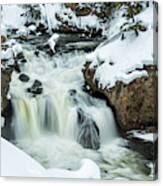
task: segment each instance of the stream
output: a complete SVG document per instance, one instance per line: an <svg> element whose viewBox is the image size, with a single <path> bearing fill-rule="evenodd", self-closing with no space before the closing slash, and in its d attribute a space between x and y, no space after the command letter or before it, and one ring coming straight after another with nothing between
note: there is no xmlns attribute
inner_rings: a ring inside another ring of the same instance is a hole
<svg viewBox="0 0 163 186"><path fill-rule="evenodd" d="M12 78L10 85L9 95L11 99L13 110L12 125L15 137L13 143L35 159L46 168L63 168L69 170L75 170L79 168L80 162L83 158L89 158L96 162L101 171L101 178L107 179L142 180L152 180L152 171L148 165L149 163L139 154L131 150L127 147L127 141L120 137L116 128L116 123L112 111L107 105L105 101L91 96L84 89L84 80L82 72L83 65L86 60L86 56L89 52L88 49L90 44L94 49L98 42L88 41L72 42L62 43L56 54L51 56L44 50L39 49L36 55L36 48L39 48L46 38L39 37L33 42L22 42L23 52L27 62L20 65L21 73L27 75L26 81L20 80L20 74L15 71L12 74ZM64 35L60 38L68 37L69 39L74 37Z"/></svg>

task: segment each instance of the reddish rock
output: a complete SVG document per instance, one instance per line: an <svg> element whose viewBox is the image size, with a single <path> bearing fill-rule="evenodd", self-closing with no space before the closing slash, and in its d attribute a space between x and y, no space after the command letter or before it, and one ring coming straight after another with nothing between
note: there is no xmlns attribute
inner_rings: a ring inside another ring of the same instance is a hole
<svg viewBox="0 0 163 186"><path fill-rule="evenodd" d="M83 72L86 83L86 84L90 86L92 93L96 94L99 93L105 96L110 106L112 107L115 114L118 125L123 133L130 130L137 129L143 129L148 126L153 127L153 126L157 127L157 76L156 74L157 70L155 66L145 66L144 69L147 70L149 76L147 77L142 77L135 80L129 84L127 85L121 82L117 82L115 87L112 88L108 90L106 89L103 90L98 88L96 84L93 80L95 71L89 68L90 63L86 63Z"/></svg>
<svg viewBox="0 0 163 186"><path fill-rule="evenodd" d="M7 38L5 36L1 35L1 43L2 43L6 42Z"/></svg>
<svg viewBox="0 0 163 186"><path fill-rule="evenodd" d="M65 3L63 4L67 7L65 8L69 8L74 11L77 7L78 5L78 3Z"/></svg>
<svg viewBox="0 0 163 186"><path fill-rule="evenodd" d="M75 12L76 16L87 16L91 14L92 13L92 9L88 7L81 7L83 8L77 7Z"/></svg>

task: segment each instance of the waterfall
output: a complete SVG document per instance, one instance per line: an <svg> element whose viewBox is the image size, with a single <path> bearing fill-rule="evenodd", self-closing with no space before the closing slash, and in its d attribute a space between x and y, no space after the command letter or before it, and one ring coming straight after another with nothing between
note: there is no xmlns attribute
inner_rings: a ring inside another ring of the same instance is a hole
<svg viewBox="0 0 163 186"><path fill-rule="evenodd" d="M149 179L146 173L147 168L143 165L144 159L131 150L126 148L126 142L118 135L114 118L112 111L103 100L95 98L90 95L83 90L84 81L82 73L82 68L87 56L84 52L76 51L50 57L45 53L40 51L38 56L35 55L30 44L25 44L23 52L25 57L28 62L20 66L21 72L25 74L29 77L27 82L23 82L19 79L21 73L13 72L8 95L11 99L13 111L12 122L12 126L15 133L15 139L14 143L39 162L46 168L62 168L70 170L74 170L79 168L81 159L88 158L96 162L100 168L102 177L110 179L122 178L126 179L133 179L133 177L138 180Z"/></svg>
<svg viewBox="0 0 163 186"><path fill-rule="evenodd" d="M13 72L10 88L10 94L12 98L12 103L14 112L12 124L14 127L16 138L21 139L25 137L34 139L47 134L48 133L56 135L66 139L70 139L75 141L82 145L85 148L96 149L100 148L100 145L108 142L114 139L117 135L114 118L111 109L107 107L105 102L99 99L93 98L82 90L82 86L84 82L81 72L82 64L85 59L83 53L76 53L71 55L72 62L78 60L78 63L74 63L74 68L71 63L64 65L64 61L59 58L54 61L59 65L55 69L53 65L49 66L47 64L45 55L40 55L39 61L32 53L27 50L25 53L26 57L33 61L31 61L22 68L24 72L29 75L31 81L24 83L19 80L19 74ZM42 86L43 92L39 95L32 94L27 91L36 81L41 83L36 83ZM42 67L42 71L38 70Z"/></svg>
<svg viewBox="0 0 163 186"><path fill-rule="evenodd" d="M12 98L12 103L14 112L13 117L13 125L15 130L16 138L25 138L23 137L32 138L37 138L44 134L49 132L62 137L63 138L67 138L78 141L83 147L95 149L99 148L101 143L114 139L116 135L115 123L113 118L110 120L105 114L111 112L103 102L100 106L103 108L95 106L89 105L85 105L82 99L78 97L78 102L76 103L71 102L71 96L67 93L66 95L64 94L57 99L57 96L53 95L42 95L38 97L16 98ZM63 94L56 89L55 91L58 91L58 94ZM109 131L113 134L109 137Z"/></svg>

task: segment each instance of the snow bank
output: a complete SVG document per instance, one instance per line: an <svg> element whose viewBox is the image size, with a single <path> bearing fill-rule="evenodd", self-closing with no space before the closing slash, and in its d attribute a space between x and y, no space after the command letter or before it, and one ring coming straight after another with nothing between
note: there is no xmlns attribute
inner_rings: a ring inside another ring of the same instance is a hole
<svg viewBox="0 0 163 186"><path fill-rule="evenodd" d="M115 36L111 40L107 41L101 45L92 53L87 56L87 61L93 61L90 67L96 70L95 73L95 78L98 82L98 85L101 89L114 87L117 81L121 81L126 84L130 83L137 78L144 76L149 76L145 70L142 70L144 65L150 65L154 64L153 43L154 36L153 33L154 32L153 25L153 6L152 6L141 13L134 18L137 20L142 21L145 25L147 30L143 32L139 32L138 37L134 31L129 31L125 32L125 39L122 39L122 34L119 30L119 34L112 34ZM120 17L120 22L119 27L122 21Z"/></svg>
<svg viewBox="0 0 163 186"><path fill-rule="evenodd" d="M100 172L99 168L92 160L88 159L83 159L81 162L81 166L79 170L73 171L66 170L62 169L46 169L36 161L24 152L3 138L1 138L1 176L12 176L33 177L45 177L66 178L93 178L100 179Z"/></svg>

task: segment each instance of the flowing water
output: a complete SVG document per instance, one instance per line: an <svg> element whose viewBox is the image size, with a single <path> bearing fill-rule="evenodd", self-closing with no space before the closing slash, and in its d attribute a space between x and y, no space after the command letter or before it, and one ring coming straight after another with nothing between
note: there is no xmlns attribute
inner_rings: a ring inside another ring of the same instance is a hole
<svg viewBox="0 0 163 186"><path fill-rule="evenodd" d="M87 53L83 51L79 51L75 50L67 53L57 54L51 57L44 52L40 52L38 56L34 54L35 48L32 44L22 44L25 57L28 62L21 65L21 71L29 76L30 80L27 82L20 81L18 73L13 71L9 94L11 97L14 113L13 114L12 124L15 134L15 144L26 152L47 168L63 168L73 170L78 169L82 158L89 158L95 161L100 167L102 179L123 179L146 180L152 179L152 175L150 175L150 170L142 156L126 147L127 142L120 137L116 129L116 125L112 111L107 105L105 101L95 98L91 96L83 90L84 80L82 73L82 69ZM42 93L37 95L28 91L36 81L41 87Z"/></svg>

